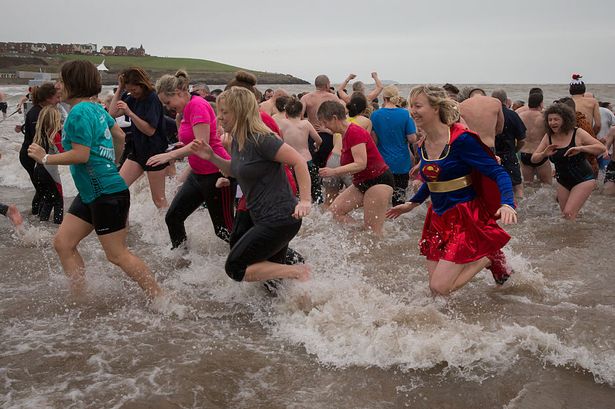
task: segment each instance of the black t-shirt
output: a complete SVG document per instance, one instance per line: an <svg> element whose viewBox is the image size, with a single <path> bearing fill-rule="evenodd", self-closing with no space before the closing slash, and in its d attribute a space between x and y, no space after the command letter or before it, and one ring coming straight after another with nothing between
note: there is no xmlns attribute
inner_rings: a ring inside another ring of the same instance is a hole
<svg viewBox="0 0 615 409"><path fill-rule="evenodd" d="M292 192L283 164L277 162L273 159L284 142L272 134L267 135L248 136L242 151L238 151L238 143L233 139L231 150L231 167L232 173L237 179L242 191L246 198L247 207L255 224L262 224L271 226L292 224L298 221L292 217L297 201Z"/></svg>
<svg viewBox="0 0 615 409"><path fill-rule="evenodd" d="M526 127L517 113L506 107L502 106L504 118L504 128L501 134L497 135L495 139L495 147L497 155L511 154L516 152L516 146L517 140L521 140L525 139Z"/></svg>
<svg viewBox="0 0 615 409"><path fill-rule="evenodd" d="M144 135L132 120L130 130L132 139L134 143L135 149L139 155L144 154L147 156L165 152L167 148L168 144L165 131L165 124L163 112L163 107L155 92L151 92L142 99L136 99L125 92L121 98L136 115L155 129L155 133L151 136Z"/></svg>

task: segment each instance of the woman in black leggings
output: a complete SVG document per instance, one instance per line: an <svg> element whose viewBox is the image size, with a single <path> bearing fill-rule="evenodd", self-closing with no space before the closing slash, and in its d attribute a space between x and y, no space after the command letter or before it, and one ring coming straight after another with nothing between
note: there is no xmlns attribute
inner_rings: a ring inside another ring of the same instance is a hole
<svg viewBox="0 0 615 409"><path fill-rule="evenodd" d="M300 154L272 134L270 129L260 119L258 105L253 93L246 88L232 87L219 96L218 103L218 119L226 130L232 135L231 160L226 160L215 153L209 145L196 139L192 144L192 152L216 165L225 174L236 178L246 198L246 203L253 226L249 227L249 221L243 224L242 230L246 230L233 245L225 265L227 275L237 281L260 281L281 278L292 278L304 281L309 279L309 266L302 264L290 265L284 264L288 244L297 233L301 225L301 218L309 214L311 205L310 194L310 179L306 163ZM282 164L287 164L294 167L299 187L300 199L299 204L292 192Z"/></svg>

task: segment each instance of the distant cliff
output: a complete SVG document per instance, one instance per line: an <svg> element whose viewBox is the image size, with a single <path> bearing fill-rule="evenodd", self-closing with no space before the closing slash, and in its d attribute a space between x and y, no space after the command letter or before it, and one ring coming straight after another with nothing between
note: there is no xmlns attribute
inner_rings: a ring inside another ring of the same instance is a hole
<svg viewBox="0 0 615 409"><path fill-rule="evenodd" d="M193 82L204 82L210 84L225 84L232 78L237 70L244 70L254 73L257 77L259 84L309 84L305 80L286 74L273 73L256 71L207 60L184 58L174 58L147 56L142 57L126 56L60 55L35 56L31 55L7 54L0 54L0 73L13 73L17 71L28 71L59 72L61 64L65 61L73 59L85 59L97 65L104 61L109 71L102 75L104 85L111 85L117 82L117 73L130 66L141 66L155 79L166 73L173 73L179 69L185 69ZM27 83L27 79L0 78L0 83Z"/></svg>

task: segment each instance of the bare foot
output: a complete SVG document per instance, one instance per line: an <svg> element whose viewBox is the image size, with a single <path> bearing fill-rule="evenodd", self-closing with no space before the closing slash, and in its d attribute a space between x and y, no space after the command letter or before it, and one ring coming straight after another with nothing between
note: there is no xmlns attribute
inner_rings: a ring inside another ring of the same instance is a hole
<svg viewBox="0 0 615 409"><path fill-rule="evenodd" d="M15 227L20 227L23 223L23 219L19 211L15 205L8 205L7 217Z"/></svg>
<svg viewBox="0 0 615 409"><path fill-rule="evenodd" d="M311 276L311 266L310 266L306 264L299 264L292 266L296 273L294 277L294 278L298 280L298 281L305 282L309 281L309 280Z"/></svg>

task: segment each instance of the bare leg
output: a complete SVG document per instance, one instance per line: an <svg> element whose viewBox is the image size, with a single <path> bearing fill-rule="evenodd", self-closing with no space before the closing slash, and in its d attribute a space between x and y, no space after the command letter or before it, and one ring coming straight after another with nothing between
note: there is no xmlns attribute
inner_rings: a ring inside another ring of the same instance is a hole
<svg viewBox="0 0 615 409"><path fill-rule="evenodd" d="M158 209L167 208L168 206L165 193L165 182L166 168L159 171L150 171L146 172L148 179L153 202Z"/></svg>
<svg viewBox="0 0 615 409"><path fill-rule="evenodd" d="M144 171L138 163L131 160L127 159L123 164L120 170L120 175L124 180L129 187L142 175Z"/></svg>
<svg viewBox="0 0 615 409"><path fill-rule="evenodd" d="M430 288L435 295L448 295L452 292L457 290L466 284L479 272L485 267L489 265L489 260L484 257L476 261L464 264L457 264L449 261L443 260L438 261L437 265L430 278Z"/></svg>
<svg viewBox="0 0 615 409"><path fill-rule="evenodd" d="M521 183L522 184L514 185L513 188L514 196L516 199L520 199L523 198L523 184Z"/></svg>
<svg viewBox="0 0 615 409"><path fill-rule="evenodd" d="M565 206L569 196L570 192L568 190L558 183L557 184L556 189L556 193L557 201L559 205L561 211L564 212Z"/></svg>
<svg viewBox="0 0 615 409"><path fill-rule="evenodd" d="M568 198L562 211L563 211L564 218L571 220L575 220L580 210L596 186L596 180L590 180L581 183L573 187L568 196Z"/></svg>
<svg viewBox="0 0 615 409"><path fill-rule="evenodd" d="M289 278L296 279L300 281L307 281L310 277L310 267L305 264L288 265L276 263L268 261L262 261L248 266L245 273L244 280L249 282L270 280L275 279Z"/></svg>
<svg viewBox="0 0 615 409"><path fill-rule="evenodd" d="M19 211L15 205L9 205L8 208L6 216L15 227L18 227L22 225L23 221L23 219Z"/></svg>
<svg viewBox="0 0 615 409"><path fill-rule="evenodd" d="M603 193L607 195L615 195L615 183L610 181L609 181L604 184Z"/></svg>
<svg viewBox="0 0 615 409"><path fill-rule="evenodd" d="M380 184L373 186L367 190L363 197L364 215L364 223L366 230L371 231L377 236L382 237L386 210L390 207L393 188L387 185Z"/></svg>
<svg viewBox="0 0 615 409"><path fill-rule="evenodd" d="M77 246L93 229L92 225L67 212L54 238L54 247L59 257L65 273L68 277L70 281L70 288L73 295L79 297L84 294L85 286L85 266L82 258L77 250Z"/></svg>
<svg viewBox="0 0 615 409"><path fill-rule="evenodd" d="M127 228L113 233L97 236L109 261L118 266L144 290L148 297L152 299L162 294L162 290L159 286L148 266L139 258L131 253L128 249L126 244Z"/></svg>
<svg viewBox="0 0 615 409"><path fill-rule="evenodd" d="M324 209L328 209L329 207L337 197L339 195L340 189L332 187L326 186L324 186L324 191L325 191L323 207Z"/></svg>
<svg viewBox="0 0 615 409"><path fill-rule="evenodd" d="M347 214L353 210L362 206L363 204L363 194L353 185L351 185L337 196L337 197L329 208L336 220L343 223L351 223L355 220Z"/></svg>
<svg viewBox="0 0 615 409"><path fill-rule="evenodd" d="M551 164L548 160L544 164L537 168L538 179L543 183L546 184L551 185L553 182L553 172Z"/></svg>
<svg viewBox="0 0 615 409"><path fill-rule="evenodd" d="M521 169L523 180L526 183L533 183L534 179L535 172L535 168L525 165L521 162Z"/></svg>

